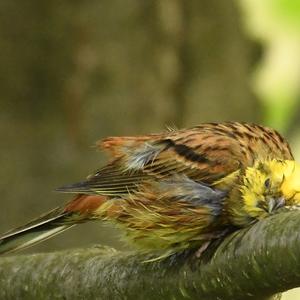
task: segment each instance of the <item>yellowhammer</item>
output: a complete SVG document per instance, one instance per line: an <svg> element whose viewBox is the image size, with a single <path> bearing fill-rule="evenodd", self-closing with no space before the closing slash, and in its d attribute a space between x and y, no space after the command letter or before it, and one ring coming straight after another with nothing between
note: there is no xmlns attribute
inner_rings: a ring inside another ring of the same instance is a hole
<svg viewBox="0 0 300 300"><path fill-rule="evenodd" d="M226 123L207 123L188 129L168 131L164 133L133 137L110 137L99 142L99 146L110 154L110 162L84 181L59 188L57 191L76 194L75 198L65 205L55 209L25 225L9 232L0 238L0 254L21 249L41 241L67 229L76 224L91 220L111 221L125 231L127 239L146 250L157 249L172 253L188 248L200 248L224 234L228 228L239 228L249 226L255 222L270 215L279 208L285 206L293 207L300 203L300 166L294 159L288 144L279 133L272 129L254 124L230 122Z"/></svg>

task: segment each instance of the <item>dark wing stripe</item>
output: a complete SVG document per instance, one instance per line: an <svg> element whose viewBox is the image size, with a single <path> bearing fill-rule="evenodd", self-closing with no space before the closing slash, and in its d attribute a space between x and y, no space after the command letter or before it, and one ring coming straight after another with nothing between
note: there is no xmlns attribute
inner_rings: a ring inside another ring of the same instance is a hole
<svg viewBox="0 0 300 300"><path fill-rule="evenodd" d="M93 188L106 189L110 188L111 189L116 189L131 186L136 186L139 182L143 181L141 180L138 181L121 183L117 182L109 184L102 184L102 182L99 183L95 182L93 183L87 182L85 186L88 186Z"/></svg>
<svg viewBox="0 0 300 300"><path fill-rule="evenodd" d="M190 147L186 145L182 144L176 144L173 140L169 139L166 139L161 142L166 144L166 149L170 148L174 149L174 150L178 155L182 156L188 160L189 160L192 162L207 163L211 161L208 159L203 155L201 155L197 153Z"/></svg>
<svg viewBox="0 0 300 300"><path fill-rule="evenodd" d="M92 189L96 189L100 191L104 190L125 190L129 188L130 187L135 187L137 186L137 182L129 182L126 184L122 183L124 184L121 185L118 183L104 185L100 182L98 183L96 182L92 183L88 181L83 181L85 182L80 182L73 184L60 187L56 189L56 191L63 192L76 192L80 190L81 191L88 191Z"/></svg>
<svg viewBox="0 0 300 300"><path fill-rule="evenodd" d="M135 185L119 187L120 188L110 188L104 187L106 188L100 187L94 187L87 185L89 186L76 186L70 187L70 186L59 188L55 191L66 193L74 193L95 194L99 194L107 196L112 196L122 194L127 194L132 191L136 190L136 186Z"/></svg>
<svg viewBox="0 0 300 300"><path fill-rule="evenodd" d="M148 178L150 176L141 175L143 176L131 176L123 177L111 176L111 178L106 177L102 178L103 177L99 178L95 177L96 178L91 178L91 180L86 181L89 182L91 184L95 183L98 184L109 185L117 183L121 184L128 183L126 182L130 183L143 180Z"/></svg>

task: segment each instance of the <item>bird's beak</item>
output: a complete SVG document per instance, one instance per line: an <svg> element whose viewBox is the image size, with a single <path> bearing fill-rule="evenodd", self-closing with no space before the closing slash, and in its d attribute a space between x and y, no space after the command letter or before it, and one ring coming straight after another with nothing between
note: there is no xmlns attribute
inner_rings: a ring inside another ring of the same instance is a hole
<svg viewBox="0 0 300 300"><path fill-rule="evenodd" d="M285 198L283 197L279 197L281 198L272 198L269 200L268 207L268 212L271 213L275 210L276 210L284 206L285 204Z"/></svg>

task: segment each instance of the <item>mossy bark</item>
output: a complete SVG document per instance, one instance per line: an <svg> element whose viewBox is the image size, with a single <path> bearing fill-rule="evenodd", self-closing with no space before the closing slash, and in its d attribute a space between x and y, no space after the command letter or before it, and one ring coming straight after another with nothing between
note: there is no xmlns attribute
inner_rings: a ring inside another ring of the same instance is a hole
<svg viewBox="0 0 300 300"><path fill-rule="evenodd" d="M182 255L155 262L145 263L145 259L150 258L153 254L145 255L133 253L121 253L109 248L98 247L41 254L4 257L0 258L0 299L136 299L268 299L279 293L300 285L300 211L280 213L262 221L249 228L238 231L229 236L214 250L210 249L199 259Z"/></svg>

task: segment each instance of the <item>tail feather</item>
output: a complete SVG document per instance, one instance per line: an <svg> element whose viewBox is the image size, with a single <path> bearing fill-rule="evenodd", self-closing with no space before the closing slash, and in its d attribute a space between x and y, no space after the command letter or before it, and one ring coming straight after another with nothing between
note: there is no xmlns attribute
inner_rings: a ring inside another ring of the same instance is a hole
<svg viewBox="0 0 300 300"><path fill-rule="evenodd" d="M43 215L21 227L15 229L8 232L1 237L0 238L0 254L4 254L24 249L28 247L43 241L75 225L75 223L71 221L70 216L73 214L69 212L64 212L59 208L57 208Z"/></svg>

